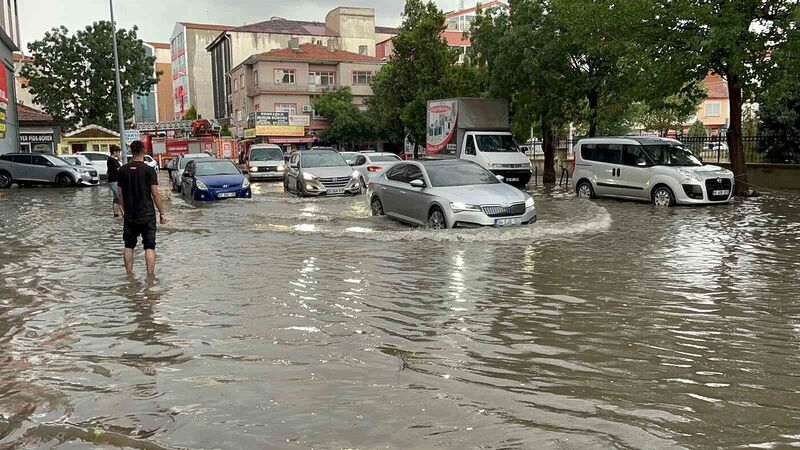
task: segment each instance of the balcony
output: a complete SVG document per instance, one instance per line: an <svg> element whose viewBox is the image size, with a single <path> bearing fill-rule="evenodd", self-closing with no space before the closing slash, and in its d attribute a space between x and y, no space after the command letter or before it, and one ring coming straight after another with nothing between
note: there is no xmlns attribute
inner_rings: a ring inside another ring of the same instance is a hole
<svg viewBox="0 0 800 450"><path fill-rule="evenodd" d="M301 95L306 94L308 95L319 94L334 90L339 86L335 84L331 85L319 85L302 83L290 84L264 83L260 83L257 85L249 85L247 88L247 95L251 97L263 94L297 94Z"/></svg>

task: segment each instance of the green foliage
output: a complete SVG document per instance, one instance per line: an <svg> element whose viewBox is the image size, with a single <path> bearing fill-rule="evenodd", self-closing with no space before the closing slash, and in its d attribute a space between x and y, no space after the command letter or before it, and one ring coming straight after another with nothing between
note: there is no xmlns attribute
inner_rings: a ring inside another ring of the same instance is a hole
<svg viewBox="0 0 800 450"><path fill-rule="evenodd" d="M458 53L448 46L441 34L445 27L445 16L434 3L420 0L407 0L399 35L394 38L394 53L381 71L373 79L372 85L374 97L368 101L369 109L378 122L381 137L399 145L407 138L415 145L424 145L426 133L426 117L427 101L435 99L460 96L474 96L479 93L480 75L475 68L457 65Z"/></svg>
<svg viewBox="0 0 800 450"><path fill-rule="evenodd" d="M685 122L696 113L699 105L706 96L705 86L700 82L688 84L680 93L664 98L653 98L640 104L638 113L634 116L634 120L646 131L657 131L662 136L666 136L670 130L681 130Z"/></svg>
<svg viewBox="0 0 800 450"><path fill-rule="evenodd" d="M198 120L202 118L202 116L197 113L197 108L193 105L184 113L183 120Z"/></svg>
<svg viewBox="0 0 800 450"><path fill-rule="evenodd" d="M223 125L221 126L220 135L222 137L231 137L232 135L228 125Z"/></svg>
<svg viewBox="0 0 800 450"><path fill-rule="evenodd" d="M319 137L321 141L329 143L338 143L341 148L351 148L358 143L375 138L375 125L369 113L359 110L353 102L353 96L349 87L341 87L333 91L327 92L316 99L313 105L316 112L327 119L330 126L320 132Z"/></svg>
<svg viewBox="0 0 800 450"><path fill-rule="evenodd" d="M688 133L688 137L693 138L704 138L708 136L706 129L704 125L701 121L697 120L689 127Z"/></svg>
<svg viewBox="0 0 800 450"><path fill-rule="evenodd" d="M21 75L29 80L28 85L35 101L57 120L66 124L70 128L93 123L112 129L118 124L112 41L112 27L110 22L100 21L71 35L65 27L55 28L45 34L43 38L29 44L28 48L32 61L23 67ZM120 29L116 32L122 85L123 111L126 118L133 116L133 95L148 95L152 85L157 83L160 72L153 79L153 65L156 58L146 56L145 50L137 35L137 27L128 30Z"/></svg>

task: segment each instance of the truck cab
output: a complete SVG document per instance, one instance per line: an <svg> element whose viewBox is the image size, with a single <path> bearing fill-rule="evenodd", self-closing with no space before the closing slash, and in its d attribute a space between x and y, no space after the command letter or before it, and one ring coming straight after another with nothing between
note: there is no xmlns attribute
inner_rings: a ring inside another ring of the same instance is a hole
<svg viewBox="0 0 800 450"><path fill-rule="evenodd" d="M530 159L521 150L510 132L478 131L467 131L464 135L463 144L459 152L459 159L469 160L479 164L496 175L502 176L507 183L515 185L524 186L530 181L532 175Z"/></svg>

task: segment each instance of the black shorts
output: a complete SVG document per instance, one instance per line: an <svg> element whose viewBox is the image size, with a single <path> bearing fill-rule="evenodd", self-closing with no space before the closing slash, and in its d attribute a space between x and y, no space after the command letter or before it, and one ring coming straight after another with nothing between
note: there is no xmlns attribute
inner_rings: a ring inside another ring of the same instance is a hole
<svg viewBox="0 0 800 450"><path fill-rule="evenodd" d="M153 219L143 223L137 223L125 221L123 229L123 237L125 248L134 249L137 245L139 236L141 236L144 249L147 250L155 250L156 246L156 220L154 217Z"/></svg>

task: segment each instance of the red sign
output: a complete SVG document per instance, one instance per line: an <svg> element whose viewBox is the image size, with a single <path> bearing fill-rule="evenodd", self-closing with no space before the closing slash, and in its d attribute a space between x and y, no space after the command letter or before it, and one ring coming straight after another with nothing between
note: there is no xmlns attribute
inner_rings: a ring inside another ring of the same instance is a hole
<svg viewBox="0 0 800 450"><path fill-rule="evenodd" d="M9 103L8 96L8 87L7 68L3 66L4 67L0 67L0 102L7 104Z"/></svg>
<svg viewBox="0 0 800 450"><path fill-rule="evenodd" d="M189 150L188 147L188 142L184 140L178 141L166 141L166 156L169 158L185 154L187 154Z"/></svg>

